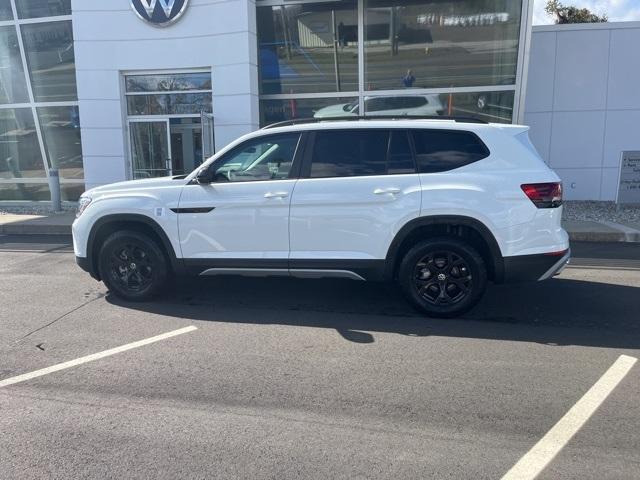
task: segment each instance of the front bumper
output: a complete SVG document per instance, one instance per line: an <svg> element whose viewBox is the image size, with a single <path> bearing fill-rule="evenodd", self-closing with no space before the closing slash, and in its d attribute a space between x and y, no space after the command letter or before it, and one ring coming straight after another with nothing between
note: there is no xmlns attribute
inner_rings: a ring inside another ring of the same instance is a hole
<svg viewBox="0 0 640 480"><path fill-rule="evenodd" d="M85 257L76 256L76 262L79 267L83 270L91 275L91 277L97 280L101 280L97 274L94 270L92 265L89 259Z"/></svg>
<svg viewBox="0 0 640 480"><path fill-rule="evenodd" d="M86 272L91 273L91 268L90 263L88 258L76 256L75 258L77 264L80 268Z"/></svg>
<svg viewBox="0 0 640 480"><path fill-rule="evenodd" d="M504 257L504 283L515 283L546 280L560 273L570 261L570 249L562 251L545 254L539 254Z"/></svg>

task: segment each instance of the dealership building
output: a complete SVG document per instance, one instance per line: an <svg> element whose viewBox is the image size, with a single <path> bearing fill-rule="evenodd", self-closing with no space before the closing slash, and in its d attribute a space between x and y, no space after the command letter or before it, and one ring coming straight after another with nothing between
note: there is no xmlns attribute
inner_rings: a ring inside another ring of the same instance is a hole
<svg viewBox="0 0 640 480"><path fill-rule="evenodd" d="M531 33L531 2L527 0L347 0L337 1L269 0L0 0L0 201L49 201L48 175L51 170L59 171L63 200L75 201L85 189L117 181L190 172L211 154L239 136L270 123L293 118L368 115L461 115L497 122L524 122ZM530 120L545 128L554 111L527 112ZM547 138L537 130L534 138Z"/></svg>

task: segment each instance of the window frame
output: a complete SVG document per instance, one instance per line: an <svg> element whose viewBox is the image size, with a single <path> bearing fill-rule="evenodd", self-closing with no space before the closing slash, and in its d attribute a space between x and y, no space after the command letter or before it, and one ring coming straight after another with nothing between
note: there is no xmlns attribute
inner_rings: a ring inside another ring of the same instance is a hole
<svg viewBox="0 0 640 480"><path fill-rule="evenodd" d="M308 138L305 146L304 157L302 163L302 168L300 174L300 179L310 179L314 180L331 179L348 179L372 177L391 177L399 175L415 175L419 174L418 167L416 160L415 149L411 135L409 135L409 129L405 128L398 128L384 127L346 128L335 128L323 130L313 130L308 132ZM314 177L311 176L311 171L313 160L313 155L316 143L316 134L327 132L362 131L369 132L374 130L382 130L387 132L387 140L385 156L386 156L386 170L385 174L373 175L336 176ZM390 148L391 148L392 132L404 132L409 143L414 170L412 173L388 173Z"/></svg>
<svg viewBox="0 0 640 480"><path fill-rule="evenodd" d="M247 144L254 142L257 140L263 141L267 141L266 139L280 136L297 134L298 138L291 167L286 178L266 179L255 180L239 182L218 182L214 181L210 182L211 185L218 184L232 184L237 185L248 184L252 184L260 182L272 182L298 179L300 175L300 171L306 144L307 132L297 131L272 133L256 136L246 140L225 153L221 156L209 164L205 169L211 174L213 174L218 165L226 160L230 155L234 155L240 150L246 148Z"/></svg>

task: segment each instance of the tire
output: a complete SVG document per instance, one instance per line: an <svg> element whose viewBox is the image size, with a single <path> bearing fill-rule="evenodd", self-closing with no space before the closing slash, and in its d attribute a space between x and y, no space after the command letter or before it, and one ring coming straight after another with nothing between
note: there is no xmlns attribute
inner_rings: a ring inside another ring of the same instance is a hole
<svg viewBox="0 0 640 480"><path fill-rule="evenodd" d="M133 231L122 231L111 234L104 242L100 250L98 264L100 276L110 292L123 299L130 301L145 301L153 298L159 294L167 283L168 273L168 267L166 257L156 242L145 234Z"/></svg>
<svg viewBox="0 0 640 480"><path fill-rule="evenodd" d="M441 237L419 242L407 252L400 264L398 279L403 292L413 306L430 317L450 318L458 316L468 311L476 305L483 296L487 283L487 271L483 259L476 250L460 239Z"/></svg>

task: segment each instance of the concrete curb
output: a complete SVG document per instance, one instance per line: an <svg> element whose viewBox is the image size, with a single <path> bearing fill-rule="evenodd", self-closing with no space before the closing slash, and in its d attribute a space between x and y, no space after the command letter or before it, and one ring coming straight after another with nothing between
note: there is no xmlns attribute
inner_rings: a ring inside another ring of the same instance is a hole
<svg viewBox="0 0 640 480"><path fill-rule="evenodd" d="M71 225L48 225L26 224L17 224L12 224L0 225L0 234L5 235L71 235Z"/></svg>
<svg viewBox="0 0 640 480"><path fill-rule="evenodd" d="M574 232L568 231L570 241L593 242L609 242L632 243L640 243L640 234L628 234L621 232Z"/></svg>

